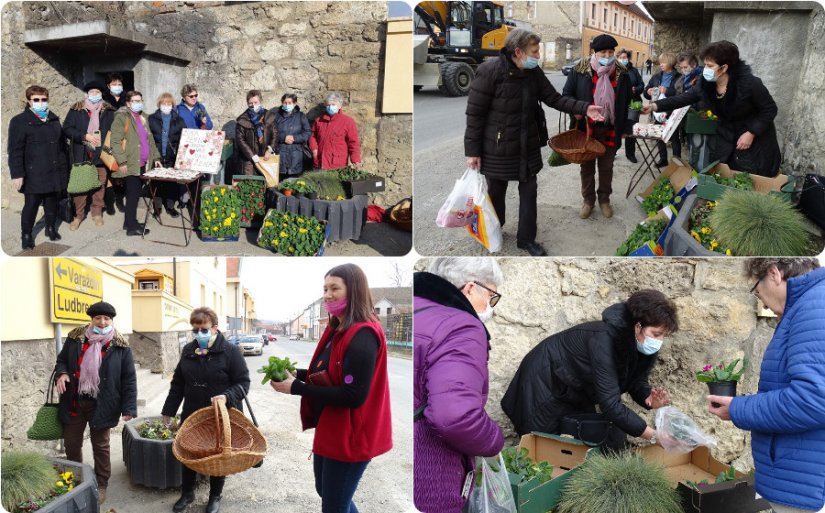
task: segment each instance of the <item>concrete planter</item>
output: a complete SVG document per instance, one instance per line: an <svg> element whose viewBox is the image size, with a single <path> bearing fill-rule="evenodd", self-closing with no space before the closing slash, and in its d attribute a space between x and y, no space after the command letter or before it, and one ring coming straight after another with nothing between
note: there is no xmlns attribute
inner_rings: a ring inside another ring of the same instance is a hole
<svg viewBox="0 0 825 513"><path fill-rule="evenodd" d="M58 458L48 458L53 462L60 472L72 471L76 479L74 488L69 492L58 497L37 512L42 513L99 513L100 509L98 503L98 488L93 468L89 465Z"/></svg>
<svg viewBox="0 0 825 513"><path fill-rule="evenodd" d="M320 221L328 223L328 238L329 242L352 239L356 240L360 238L362 228L366 222L369 199L367 195L359 195L350 199L338 201L314 200L304 197L286 196L274 188L269 188L267 196L267 206L278 211L295 213L307 217L314 217Z"/></svg>
<svg viewBox="0 0 825 513"><path fill-rule="evenodd" d="M181 487L181 464L174 456L172 452L173 440L151 440L140 437L137 427L145 421L160 420L162 417L141 417L126 423L122 432L123 458L131 483L148 487L161 489Z"/></svg>

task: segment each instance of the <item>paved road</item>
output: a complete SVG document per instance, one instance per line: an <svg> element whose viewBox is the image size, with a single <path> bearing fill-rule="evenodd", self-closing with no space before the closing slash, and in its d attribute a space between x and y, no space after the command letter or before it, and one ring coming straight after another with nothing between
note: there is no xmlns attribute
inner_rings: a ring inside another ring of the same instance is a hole
<svg viewBox="0 0 825 513"><path fill-rule="evenodd" d="M437 228L434 218L457 178L462 174L466 166L463 144L465 120L466 97L445 98L435 88L426 88L415 94L414 139L414 182L416 202L415 219L415 248L420 255L484 255L488 252L467 234L466 230ZM613 219L604 219L597 210L588 220L579 220L578 213L581 206L579 166L571 165L553 168L546 166L539 175L538 212L538 241L544 245L550 255L581 256L610 256L645 215L634 196L654 180L649 174L628 200L624 198L630 178L638 166L627 161L621 148L615 162L612 201L615 213ZM512 183L507 194L507 221L504 227L504 246L500 255L527 255L524 251L517 249L515 237L517 225L518 199L516 183ZM551 136L558 132L558 111L544 107ZM551 83L561 92L566 77L559 72L548 74ZM545 161L549 155L549 148L542 151Z"/></svg>

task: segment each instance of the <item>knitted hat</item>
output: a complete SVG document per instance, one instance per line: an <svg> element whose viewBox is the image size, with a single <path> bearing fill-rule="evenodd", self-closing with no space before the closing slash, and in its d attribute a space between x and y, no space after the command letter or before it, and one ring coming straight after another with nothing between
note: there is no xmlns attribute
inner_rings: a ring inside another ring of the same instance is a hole
<svg viewBox="0 0 825 513"><path fill-rule="evenodd" d="M615 49L618 45L617 40L613 37L607 34L601 34L593 39L591 43L591 49L597 52L608 49Z"/></svg>
<svg viewBox="0 0 825 513"><path fill-rule="evenodd" d="M115 308L110 304L102 301L91 305L87 310L87 315L92 318L98 315L105 315L111 318L115 318L116 314Z"/></svg>
<svg viewBox="0 0 825 513"><path fill-rule="evenodd" d="M102 92L106 90L106 87L100 82L96 80L84 84L83 91L87 93L92 89L97 89Z"/></svg>

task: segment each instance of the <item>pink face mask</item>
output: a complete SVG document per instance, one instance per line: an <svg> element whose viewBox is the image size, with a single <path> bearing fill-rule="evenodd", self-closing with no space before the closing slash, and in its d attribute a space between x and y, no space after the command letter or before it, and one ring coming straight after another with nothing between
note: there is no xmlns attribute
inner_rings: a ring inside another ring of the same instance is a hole
<svg viewBox="0 0 825 513"><path fill-rule="evenodd" d="M325 302L325 308L331 315L335 316L339 316L346 312L348 305L348 300L345 298L337 300Z"/></svg>

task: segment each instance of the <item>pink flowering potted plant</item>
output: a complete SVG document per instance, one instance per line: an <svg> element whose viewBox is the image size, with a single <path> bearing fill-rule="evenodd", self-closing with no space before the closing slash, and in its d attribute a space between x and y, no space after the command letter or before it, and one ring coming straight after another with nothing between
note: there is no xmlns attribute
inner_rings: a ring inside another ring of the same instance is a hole
<svg viewBox="0 0 825 513"><path fill-rule="evenodd" d="M699 382L706 383L711 395L735 397L737 384L746 370L748 363L746 359L737 359L729 364L723 361L717 365L706 364L702 369L696 372L696 377ZM741 364L737 371L737 364Z"/></svg>

